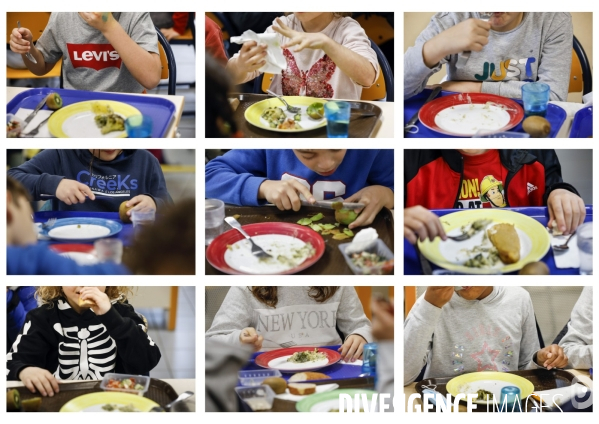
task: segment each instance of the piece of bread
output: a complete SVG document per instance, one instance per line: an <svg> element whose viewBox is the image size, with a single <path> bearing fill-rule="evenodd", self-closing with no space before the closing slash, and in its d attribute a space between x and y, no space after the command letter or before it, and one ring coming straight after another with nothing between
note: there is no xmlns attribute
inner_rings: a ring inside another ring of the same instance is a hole
<svg viewBox="0 0 599 424"><path fill-rule="evenodd" d="M488 234L490 240L497 250L500 258L503 263L508 264L517 263L520 259L520 240L513 224L501 223L495 225L487 230Z"/></svg>
<svg viewBox="0 0 599 424"><path fill-rule="evenodd" d="M97 306L95 303L90 300L83 300L80 296L78 303L80 307L87 308L91 308Z"/></svg>
<svg viewBox="0 0 599 424"><path fill-rule="evenodd" d="M288 382L298 382L316 380L320 380L328 379L332 378L322 373L314 372L301 372L295 374L289 378Z"/></svg>
<svg viewBox="0 0 599 424"><path fill-rule="evenodd" d="M264 385L268 385L273 390L275 394L281 394L285 393L287 387L287 383L283 378L277 377L269 377L271 378L267 378L261 383Z"/></svg>
<svg viewBox="0 0 599 424"><path fill-rule="evenodd" d="M289 382L288 387L290 394L297 395L307 395L315 393L316 389L316 385L311 383L290 383Z"/></svg>

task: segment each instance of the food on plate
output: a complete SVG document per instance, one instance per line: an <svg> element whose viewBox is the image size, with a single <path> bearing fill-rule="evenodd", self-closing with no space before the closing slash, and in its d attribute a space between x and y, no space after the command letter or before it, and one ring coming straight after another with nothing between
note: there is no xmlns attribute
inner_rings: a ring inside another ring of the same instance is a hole
<svg viewBox="0 0 599 424"><path fill-rule="evenodd" d="M486 231L491 242L498 252L499 257L504 264L510 264L518 262L520 259L520 240L513 224L501 223L495 225Z"/></svg>
<svg viewBox="0 0 599 424"><path fill-rule="evenodd" d="M133 206L127 207L126 204L129 201L124 201L120 204L119 209L119 216L122 222L125 223L131 223L131 219L129 215L126 215L128 211L133 208Z"/></svg>
<svg viewBox="0 0 599 424"><path fill-rule="evenodd" d="M94 119L98 128L100 128L103 135L115 131L125 131L125 121L123 117L117 114L115 114L109 104L100 102L92 102L92 110L95 115Z"/></svg>
<svg viewBox="0 0 599 424"><path fill-rule="evenodd" d="M18 390L14 389L7 391L7 411L9 412L18 411L21 409L21 405L20 394Z"/></svg>
<svg viewBox="0 0 599 424"><path fill-rule="evenodd" d="M315 380L321 380L328 379L332 378L325 374L317 372L301 372L295 374L289 378L288 382L299 382Z"/></svg>
<svg viewBox="0 0 599 424"><path fill-rule="evenodd" d="M22 400L21 403L21 410L24 412L38 412L41 406L42 402L42 398L40 397L29 398L31 399Z"/></svg>
<svg viewBox="0 0 599 424"><path fill-rule="evenodd" d="M22 130L21 121L16 119L12 119L7 122L7 126L6 130L7 134L7 138L17 138L20 134Z"/></svg>
<svg viewBox="0 0 599 424"><path fill-rule="evenodd" d="M491 400L495 397L494 396L492 392L481 389L479 391L478 389L476 393L477 395L477 399L475 400L487 401Z"/></svg>
<svg viewBox="0 0 599 424"><path fill-rule="evenodd" d="M61 97L58 93L50 93L46 98L46 104L48 108L52 110L56 110L62 107L63 105L63 101Z"/></svg>
<svg viewBox="0 0 599 424"><path fill-rule="evenodd" d="M469 236L470 237L477 232L483 229L489 224L493 221L486 219L479 219L474 221L469 225L465 225L460 228L461 233Z"/></svg>
<svg viewBox="0 0 599 424"><path fill-rule="evenodd" d="M141 412L140 410L136 408L131 404L124 405L114 404L106 404L102 406L102 410L109 412Z"/></svg>
<svg viewBox="0 0 599 424"><path fill-rule="evenodd" d="M270 377L265 379L262 383L264 385L271 387L275 394L280 394L285 393L287 387L287 383L283 378L277 377Z"/></svg>
<svg viewBox="0 0 599 424"><path fill-rule="evenodd" d="M534 262L526 264L518 273L520 275L550 275L550 271L547 265L543 262L539 261L540 262Z"/></svg>
<svg viewBox="0 0 599 424"><path fill-rule="evenodd" d="M353 222L357 219L358 215L354 210L342 209L340 209L335 211L335 217L336 221L342 224L347 225L351 224Z"/></svg>
<svg viewBox="0 0 599 424"><path fill-rule="evenodd" d="M83 300L80 296L78 303L80 307L87 308L91 308L97 306L94 301L88 300Z"/></svg>
<svg viewBox="0 0 599 424"><path fill-rule="evenodd" d="M296 113L298 114L294 115L294 120L297 121L301 121L301 115L300 113Z"/></svg>
<svg viewBox="0 0 599 424"><path fill-rule="evenodd" d="M530 116L523 121L522 128L533 138L544 138L548 136L551 130L551 125L548 120L540 116Z"/></svg>
<svg viewBox="0 0 599 424"><path fill-rule="evenodd" d="M497 250L494 248L481 248L480 246L476 246L475 248L471 250L471 253L475 253L475 249L480 252L466 261L463 265L470 268L482 268L493 267L500 259ZM483 252L488 252L488 255L484 255Z"/></svg>
<svg viewBox="0 0 599 424"><path fill-rule="evenodd" d="M288 387L290 394L297 395L307 395L314 394L316 391L316 385L311 383L290 383L289 382Z"/></svg>
<svg viewBox="0 0 599 424"><path fill-rule="evenodd" d="M144 390L144 385L137 383L135 378L131 377L132 378L116 379L110 379L106 385L106 389L117 389L133 391L140 391Z"/></svg>
<svg viewBox="0 0 599 424"><path fill-rule="evenodd" d="M303 262L308 258L314 255L316 251L312 245L312 244L308 242L301 247L292 249L291 253L291 257L286 256L282 255L278 255L276 258L272 257L266 257L260 258L260 262L269 263L274 263L274 261L287 265L291 268L299 265Z"/></svg>
<svg viewBox="0 0 599 424"><path fill-rule="evenodd" d="M357 267L363 269L376 268L380 268L384 271L393 269L394 263L394 259L388 259L383 256L365 251L358 253L352 253L350 256L353 264Z"/></svg>
<svg viewBox="0 0 599 424"><path fill-rule="evenodd" d="M277 126L278 129L291 130L300 129L302 128L294 119L288 118L285 120Z"/></svg>
<svg viewBox="0 0 599 424"><path fill-rule="evenodd" d="M311 104L307 108L306 112L309 117L316 120L321 119L324 117L324 104L319 102L315 102Z"/></svg>
<svg viewBox="0 0 599 424"><path fill-rule="evenodd" d="M278 107L269 107L263 111L261 117L267 121L270 128L285 129L293 130L302 128L296 121L296 119L288 118L282 108Z"/></svg>
<svg viewBox="0 0 599 424"><path fill-rule="evenodd" d="M314 348L314 350L299 351L294 353L292 356L287 359L287 362L298 363L314 362L327 359L327 356L323 353L318 351L318 348Z"/></svg>

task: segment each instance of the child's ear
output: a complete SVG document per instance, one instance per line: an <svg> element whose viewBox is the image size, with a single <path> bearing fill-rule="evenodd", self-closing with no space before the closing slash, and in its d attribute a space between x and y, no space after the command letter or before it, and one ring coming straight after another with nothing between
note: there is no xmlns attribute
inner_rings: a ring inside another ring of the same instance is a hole
<svg viewBox="0 0 599 424"><path fill-rule="evenodd" d="M12 197L11 193L7 191L7 225L11 224L12 220L12 214L10 206L12 202Z"/></svg>

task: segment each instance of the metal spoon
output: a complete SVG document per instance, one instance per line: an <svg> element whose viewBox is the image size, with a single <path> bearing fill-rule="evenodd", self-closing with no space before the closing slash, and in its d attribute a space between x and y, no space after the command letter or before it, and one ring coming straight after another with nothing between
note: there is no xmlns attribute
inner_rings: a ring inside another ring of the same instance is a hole
<svg viewBox="0 0 599 424"><path fill-rule="evenodd" d="M288 111L295 114L299 113L301 110L301 108L297 107L291 106L284 100L283 96L281 96L269 90L266 91L266 92L271 95L276 97L284 103Z"/></svg>
<svg viewBox="0 0 599 424"><path fill-rule="evenodd" d="M569 249L569 245L568 247L567 245L572 238L576 233L576 231L574 231L568 238L564 244L563 245L559 245L553 246L553 249L560 251L564 251Z"/></svg>
<svg viewBox="0 0 599 424"><path fill-rule="evenodd" d="M175 403L181 402L185 400L194 395L194 392L189 391L185 391L185 392L179 395L174 401L170 403L165 406L165 409L170 410Z"/></svg>
<svg viewBox="0 0 599 424"><path fill-rule="evenodd" d="M28 52L24 55L28 58L27 59L31 61L32 63L37 64L37 63L36 59L32 56L30 52ZM17 21L17 25L18 29L21 29L20 21Z"/></svg>

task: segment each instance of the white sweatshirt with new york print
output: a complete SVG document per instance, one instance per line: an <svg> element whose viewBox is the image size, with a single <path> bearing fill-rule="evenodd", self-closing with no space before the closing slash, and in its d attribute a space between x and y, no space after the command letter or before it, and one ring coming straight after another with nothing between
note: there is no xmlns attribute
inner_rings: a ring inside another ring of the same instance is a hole
<svg viewBox="0 0 599 424"><path fill-rule="evenodd" d="M253 327L264 339L261 351L279 349L281 343L292 341L299 346L320 346L337 345L343 343L336 329L338 327L345 337L356 333L369 342L373 341L370 322L366 316L354 287L340 287L334 295L323 303L319 303L308 295L309 287L278 287L278 302L275 308L266 305L254 297L247 286L231 287L216 316L211 327L206 333L206 338L216 339L234 345L241 346L240 335L244 328Z"/></svg>

